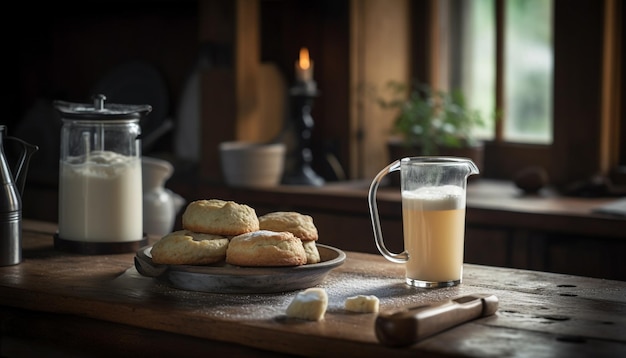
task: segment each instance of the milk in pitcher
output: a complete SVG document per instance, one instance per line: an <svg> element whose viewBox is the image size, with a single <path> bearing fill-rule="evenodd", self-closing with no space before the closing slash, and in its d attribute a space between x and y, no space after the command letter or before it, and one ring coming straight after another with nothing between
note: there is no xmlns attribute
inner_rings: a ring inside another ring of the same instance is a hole
<svg viewBox="0 0 626 358"><path fill-rule="evenodd" d="M86 156L71 158L65 161L61 161L60 170L59 203L59 237L68 240L94 242L121 242L142 240L143 234L142 199L142 175L141 160L136 157L125 156L111 151L92 151Z"/></svg>
<svg viewBox="0 0 626 358"><path fill-rule="evenodd" d="M463 188L452 185L445 185L436 187L424 187L414 190L402 192L403 224L405 249L409 255L406 265L406 276L408 280L413 279L421 281L439 282L460 281L462 276L462 268L464 248L465 206L465 196Z"/></svg>

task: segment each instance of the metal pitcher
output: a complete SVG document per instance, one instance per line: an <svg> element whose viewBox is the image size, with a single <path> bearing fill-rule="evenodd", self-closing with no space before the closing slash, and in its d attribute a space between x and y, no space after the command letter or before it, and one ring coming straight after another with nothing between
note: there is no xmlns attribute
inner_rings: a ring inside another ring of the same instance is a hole
<svg viewBox="0 0 626 358"><path fill-rule="evenodd" d="M30 144L18 138L6 136L6 126L0 124L0 182L1 186L0 191L0 266L5 266L19 264L22 260L22 231L21 227L22 219L22 203L21 198L25 184L26 177L31 156L38 150L38 147ZM4 152L4 142L6 139L13 140L21 144L22 148L21 153L13 172L11 170Z"/></svg>

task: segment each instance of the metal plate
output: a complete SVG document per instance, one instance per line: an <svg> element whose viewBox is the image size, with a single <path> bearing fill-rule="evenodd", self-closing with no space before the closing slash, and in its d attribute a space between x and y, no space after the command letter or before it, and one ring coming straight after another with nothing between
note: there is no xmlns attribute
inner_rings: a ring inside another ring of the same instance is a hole
<svg viewBox="0 0 626 358"><path fill-rule="evenodd" d="M347 255L342 251L326 245L316 244L322 261L316 264L288 267L243 267L231 265L224 263L217 265L204 266L188 265L164 265L152 263L151 254L151 246L139 250L135 257L135 266L141 275L154 278L172 287L185 290L216 293L270 293L292 291L314 286L322 282L331 270L343 264Z"/></svg>

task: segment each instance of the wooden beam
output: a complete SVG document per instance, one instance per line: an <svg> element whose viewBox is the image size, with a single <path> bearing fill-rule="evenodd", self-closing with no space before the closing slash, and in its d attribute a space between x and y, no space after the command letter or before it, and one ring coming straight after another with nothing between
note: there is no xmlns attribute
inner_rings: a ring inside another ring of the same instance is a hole
<svg viewBox="0 0 626 358"><path fill-rule="evenodd" d="M258 0L237 0L236 4L235 63L237 106L237 140L258 141L260 135L263 131L260 121L259 86L260 53L259 16L259 5Z"/></svg>
<svg viewBox="0 0 626 358"><path fill-rule="evenodd" d="M622 69L621 37L622 33L622 5L621 1L615 0L606 0L604 12L604 29L602 87L602 115L600 149L600 169L602 174L607 176L619 165L620 126L621 110L620 106L621 90L620 84Z"/></svg>
<svg viewBox="0 0 626 358"><path fill-rule="evenodd" d="M410 79L409 56L410 44L409 1L361 0L352 0L351 5L351 52L350 56L351 72L351 139L355 144L351 147L350 178L371 178L390 161L385 147L389 136L394 113L382 109L374 98L390 80L394 80L408 83Z"/></svg>
<svg viewBox="0 0 626 358"><path fill-rule="evenodd" d="M199 42L213 45L213 63L201 75L201 139L200 174L203 179L211 181L221 181L221 173L218 146L220 142L234 140L252 140L258 131L259 123L258 85L259 59L259 7L258 0L202 0L198 2L199 9Z"/></svg>
<svg viewBox="0 0 626 358"><path fill-rule="evenodd" d="M495 61L496 65L495 72L495 106L498 110L500 115L495 123L495 131L494 140L497 142L504 142L504 123L506 115L507 106L505 98L506 98L505 61L504 56L506 41L505 43L506 17L506 2L503 0L496 0L495 4L496 44L496 56Z"/></svg>
<svg viewBox="0 0 626 358"><path fill-rule="evenodd" d="M554 140L551 148L552 166L548 168L551 181L556 187L566 187L573 183L589 180L593 176L600 173L600 138L602 109L602 101L601 97L603 68L604 2L581 0L554 1L554 22L555 26L554 39L554 113Z"/></svg>

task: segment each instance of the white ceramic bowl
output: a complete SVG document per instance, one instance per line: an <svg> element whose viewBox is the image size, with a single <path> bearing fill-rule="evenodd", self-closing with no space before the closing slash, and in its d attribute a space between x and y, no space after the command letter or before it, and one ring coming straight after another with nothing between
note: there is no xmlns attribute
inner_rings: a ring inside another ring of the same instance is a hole
<svg viewBox="0 0 626 358"><path fill-rule="evenodd" d="M229 186L238 187L262 187L275 186L280 184L284 169L286 146L282 143L267 144L237 141L220 143L219 148L222 172L224 180Z"/></svg>

